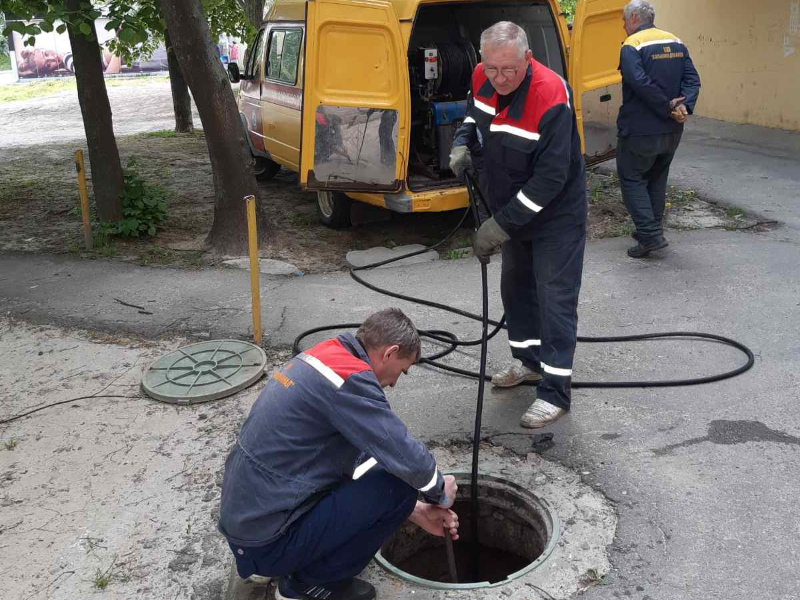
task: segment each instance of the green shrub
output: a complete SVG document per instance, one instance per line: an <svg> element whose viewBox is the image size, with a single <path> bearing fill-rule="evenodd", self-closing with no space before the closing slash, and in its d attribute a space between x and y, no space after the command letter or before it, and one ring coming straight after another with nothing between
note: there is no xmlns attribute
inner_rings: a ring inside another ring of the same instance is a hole
<svg viewBox="0 0 800 600"><path fill-rule="evenodd" d="M157 231L157 225L164 221L166 217L166 206L167 192L158 186L146 183L139 174L134 160L129 160L127 167L123 170L124 188L122 199L123 207L123 218L115 224L117 234L129 237L138 237L142 235L154 236Z"/></svg>

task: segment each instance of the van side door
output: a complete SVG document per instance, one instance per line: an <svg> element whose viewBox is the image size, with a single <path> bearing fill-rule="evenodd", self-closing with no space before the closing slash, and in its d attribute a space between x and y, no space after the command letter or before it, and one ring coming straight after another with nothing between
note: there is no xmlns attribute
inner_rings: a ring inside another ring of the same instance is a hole
<svg viewBox="0 0 800 600"><path fill-rule="evenodd" d="M578 0L569 47L568 79L574 94L574 103L578 124L582 134L586 164L593 164L613 157L616 145L617 130L616 120L622 100L621 76L618 70L620 49L627 36L623 27L622 12L628 0Z"/></svg>
<svg viewBox="0 0 800 600"><path fill-rule="evenodd" d="M263 73L263 69L266 33L266 29L261 29L256 36L248 54L244 72L245 76L240 83L240 112L245 116L247 134L255 154L267 157L263 129L261 103L261 84Z"/></svg>
<svg viewBox="0 0 800 600"><path fill-rule="evenodd" d="M267 48L263 79L261 87L261 107L266 149L273 160L294 170L298 170L299 162L301 109L302 103L302 91L299 80L299 68L303 39L303 28L299 25L277 23L270 26L267 32Z"/></svg>
<svg viewBox="0 0 800 600"><path fill-rule="evenodd" d="M308 0L307 5L307 33L303 100L300 182L307 189L373 192L397 192L402 188L407 162L409 119L409 83L405 47L392 3L387 0Z"/></svg>

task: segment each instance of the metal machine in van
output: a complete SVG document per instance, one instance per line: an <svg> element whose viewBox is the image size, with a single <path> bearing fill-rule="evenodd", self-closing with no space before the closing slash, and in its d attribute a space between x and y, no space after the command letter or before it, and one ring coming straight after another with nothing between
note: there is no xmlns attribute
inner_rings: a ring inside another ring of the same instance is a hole
<svg viewBox="0 0 800 600"><path fill-rule="evenodd" d="M445 211L467 206L467 192L447 166L454 132L464 118L471 74L479 59L480 32L496 22L509 19L525 29L534 58L569 80L588 164L612 157L616 139L616 117L621 101L621 82L618 70L619 50L625 38L621 12L627 0L579 0L571 32L556 0L276 0L263 27L253 41L243 73L231 64L230 80L240 82L239 108L259 180L273 178L282 166L298 173L302 188L317 191L320 220L331 227L344 227L350 224L351 202L355 200L399 212Z"/></svg>

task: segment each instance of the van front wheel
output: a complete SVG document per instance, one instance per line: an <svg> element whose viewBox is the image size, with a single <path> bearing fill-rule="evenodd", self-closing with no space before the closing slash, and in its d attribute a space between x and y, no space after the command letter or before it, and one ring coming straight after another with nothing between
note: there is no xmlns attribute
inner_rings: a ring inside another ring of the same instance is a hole
<svg viewBox="0 0 800 600"><path fill-rule="evenodd" d="M351 223L350 215L352 200L343 193L331 191L317 191L317 203L320 222L329 227L336 229L340 229L348 227Z"/></svg>
<svg viewBox="0 0 800 600"><path fill-rule="evenodd" d="M258 156L253 156L253 168L256 179L260 181L272 180L279 171L281 167L278 163L264 157Z"/></svg>

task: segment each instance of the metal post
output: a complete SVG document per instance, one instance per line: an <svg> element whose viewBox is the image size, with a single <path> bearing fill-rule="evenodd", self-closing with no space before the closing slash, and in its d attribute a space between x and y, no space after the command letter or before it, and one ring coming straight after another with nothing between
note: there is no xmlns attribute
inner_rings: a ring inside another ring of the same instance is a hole
<svg viewBox="0 0 800 600"><path fill-rule="evenodd" d="M260 306L260 287L259 283L260 275L260 269L258 251L258 243L256 219L256 200L254 195L249 195L244 198L246 203L248 230L249 254L251 281L252 307L253 329L254 337L256 345L261 346L262 342L261 313Z"/></svg>
<svg viewBox="0 0 800 600"><path fill-rule="evenodd" d="M89 206L87 189L86 184L85 169L83 157L83 153L81 149L77 149L74 154L77 174L81 209L86 250L92 250L93 246L91 228Z"/></svg>

